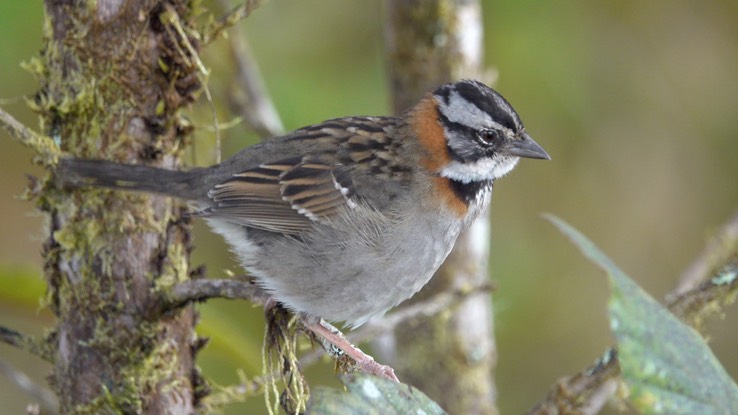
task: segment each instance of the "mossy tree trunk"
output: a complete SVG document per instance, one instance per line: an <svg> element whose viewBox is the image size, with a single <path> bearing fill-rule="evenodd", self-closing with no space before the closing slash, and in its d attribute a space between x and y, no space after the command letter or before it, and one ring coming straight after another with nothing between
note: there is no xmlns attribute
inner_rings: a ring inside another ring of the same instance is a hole
<svg viewBox="0 0 738 415"><path fill-rule="evenodd" d="M61 413L193 413L197 405L200 381L194 362L198 341L194 331L195 313L191 306L163 313L157 303L158 291L189 277L189 225L181 220L182 208L168 198L100 190L59 190L51 176L38 195L40 208L49 214L49 236L44 248L49 305L59 319L48 340L54 366L50 381L59 399ZM186 33L191 24L191 2L184 0L46 0L45 44L41 54L32 64L42 84L35 101L45 133L57 141L62 149L78 157L110 159L121 162L178 168L189 130L177 115L182 106L192 101L200 86L185 43L198 47L193 39L184 40L178 33Z"/></svg>
<svg viewBox="0 0 738 415"><path fill-rule="evenodd" d="M400 379L421 389L451 414L496 414L496 391L493 378L496 359L490 293L482 287L487 286L487 258L489 254L489 220L482 216L468 231L461 235L452 253L428 285L410 301L425 301L439 293L451 291L466 293L460 303L452 309L427 318L413 319L402 324L379 344L395 345L393 366L397 371ZM394 110L399 113L412 105L425 93L439 84L465 78L482 78L482 33L481 6L478 0L390 0L385 2L386 16L386 43L388 67Z"/></svg>

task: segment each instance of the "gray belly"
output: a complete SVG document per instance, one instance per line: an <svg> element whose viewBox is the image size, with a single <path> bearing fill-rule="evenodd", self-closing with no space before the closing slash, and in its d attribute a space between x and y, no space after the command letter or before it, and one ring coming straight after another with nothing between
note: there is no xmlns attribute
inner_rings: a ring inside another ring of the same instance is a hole
<svg viewBox="0 0 738 415"><path fill-rule="evenodd" d="M235 228L216 219L209 220L213 229L224 236L249 272L256 276L265 289L269 290L275 298L290 309L336 322L343 321L352 326L358 326L375 316L382 315L389 309L410 297L426 284L449 253L462 225L441 227L440 223L455 223L455 221L411 219L404 223L387 223L379 218L365 217L367 223L357 224L355 220L318 227L306 235L300 237L255 235L247 236L250 231L242 227Z"/></svg>

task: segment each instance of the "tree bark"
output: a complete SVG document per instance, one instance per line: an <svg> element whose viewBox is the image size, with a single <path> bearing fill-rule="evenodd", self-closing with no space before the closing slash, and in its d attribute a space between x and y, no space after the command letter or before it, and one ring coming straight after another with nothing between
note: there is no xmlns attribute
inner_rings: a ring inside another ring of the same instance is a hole
<svg viewBox="0 0 738 415"><path fill-rule="evenodd" d="M390 359L400 379L421 389L451 414L496 414L496 392L493 377L496 360L491 303L489 291L479 288L487 285L487 260L489 253L489 219L483 216L460 236L452 253L431 281L411 302L423 301L441 292L479 290L476 294L465 297L457 307L430 317L403 323L394 332L378 341L380 352ZM386 14L386 51L394 111L400 113L418 101L422 95L440 84L462 78L480 78L483 62L481 7L479 0L390 0L385 2Z"/></svg>
<svg viewBox="0 0 738 415"><path fill-rule="evenodd" d="M159 291L189 278L190 227L181 217L182 208L169 198L98 190L58 190L51 174L38 198L41 209L49 213L49 234L44 249L49 306L59 319L49 339L55 365L50 380L59 399L61 413L121 413L192 414L196 409L202 384L193 360L199 344L194 330L195 314L191 306L161 314L156 303ZM192 101L200 86L189 51L198 48L195 39L182 39L174 25L186 29L190 26L190 1L180 0L46 0L45 45L33 66L42 86L34 101L46 133L71 155L170 168L179 167L189 128L177 116L181 107ZM194 49L185 48L187 40Z"/></svg>

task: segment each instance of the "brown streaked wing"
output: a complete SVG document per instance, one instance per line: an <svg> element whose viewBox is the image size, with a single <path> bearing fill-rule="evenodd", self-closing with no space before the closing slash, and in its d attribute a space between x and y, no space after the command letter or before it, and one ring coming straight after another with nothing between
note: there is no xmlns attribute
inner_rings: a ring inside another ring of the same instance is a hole
<svg viewBox="0 0 738 415"><path fill-rule="evenodd" d="M335 164L335 155L324 153L319 156L303 156L261 165L256 168L242 172L215 186L208 194L215 204L204 214L224 218L247 226L281 233L294 234L309 229L312 220L325 223L344 206L353 207L354 203L350 198L353 193L351 180L346 167Z"/></svg>

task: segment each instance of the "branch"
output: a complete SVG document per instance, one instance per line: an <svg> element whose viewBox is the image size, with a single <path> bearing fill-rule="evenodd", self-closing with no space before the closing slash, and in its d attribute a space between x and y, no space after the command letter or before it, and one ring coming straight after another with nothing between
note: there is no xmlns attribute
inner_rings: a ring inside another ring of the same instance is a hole
<svg viewBox="0 0 738 415"><path fill-rule="evenodd" d="M401 324L422 317L427 318L454 307L470 296L482 293L488 293L495 288L490 285L482 285L464 291L442 292L426 300L396 310L381 318L371 320L359 328L346 334L346 336L351 343L358 344L372 340L383 334L390 333ZM300 365L304 367L312 364L325 354L325 349L315 349L314 351L303 356L300 360Z"/></svg>
<svg viewBox="0 0 738 415"><path fill-rule="evenodd" d="M4 361L0 359L0 374L2 374L22 390L30 395L35 399L46 409L44 413L58 414L58 403L54 394L47 389L40 386L24 373L16 369L12 366Z"/></svg>
<svg viewBox="0 0 738 415"><path fill-rule="evenodd" d="M419 319L401 325L374 345L376 353L386 363L397 368L399 377L423 391L449 413L497 413L494 375L497 353L494 339L492 302L489 295L468 296L454 311L438 313L431 318ZM396 1L384 0L383 4L385 57L393 112L399 114L411 107L425 94L440 84L463 78L477 78L482 71L483 41L482 0L448 1ZM476 286L488 281L489 233L489 219L484 214L458 237L451 252L432 278L406 305L419 302L455 287Z"/></svg>
<svg viewBox="0 0 738 415"><path fill-rule="evenodd" d="M680 296L693 289L712 275L728 261L731 256L735 256L738 249L738 211L716 234L707 244L704 250L682 275L677 288L672 296L676 297Z"/></svg>
<svg viewBox="0 0 738 415"><path fill-rule="evenodd" d="M252 280L245 281L236 279L196 279L181 283L173 287L166 295L162 302L162 310L177 308L191 302L198 302L213 298L234 299L240 299L249 301L255 304L264 304L270 297ZM432 316L457 304L462 300L472 295L491 291L492 287L488 285L482 285L465 291L449 292L443 292L425 301L408 306L390 314L383 318L371 321L360 328L350 333L348 337L354 343L361 343L394 329L400 324L415 318ZM303 357L300 361L301 365L308 365L314 363L323 353L322 349Z"/></svg>
<svg viewBox="0 0 738 415"><path fill-rule="evenodd" d="M388 333L401 323L420 317L429 317L459 305L462 301L470 296L488 292L495 287L486 284L454 292L443 292L422 302L407 307L391 313L383 318L372 320L360 328L348 334L348 339L353 343L361 343L381 334ZM207 405L218 407L227 402L239 401L243 399L265 393L273 382L280 377L281 370L271 370L261 376L248 380L245 376L239 375L242 379L239 384L220 388L211 395L205 398ZM317 362L319 358L327 354L332 355L338 364L353 365L341 356L335 356L332 349L327 351L325 344L310 335L310 331L306 329L307 336L321 346L302 356L299 360L298 367L303 369ZM209 298L246 298L246 295L237 294L229 295L221 295L223 291L219 288L215 289L206 296L198 298L194 293L202 294L205 290L197 288L190 290L186 287L192 284L180 284L174 290L183 293L189 290L188 294L180 295L180 299L187 298L194 300ZM234 285L247 292L250 288L242 287L246 284L254 284L236 280ZM231 280L193 280L206 282L213 281L215 286L223 282L235 282ZM261 300L267 297L262 291L256 299ZM286 327L275 327L271 330L280 330L283 334ZM289 361L290 357L284 356L283 361ZM268 318L267 324L272 324Z"/></svg>
<svg viewBox="0 0 738 415"><path fill-rule="evenodd" d="M228 47L235 64L235 72L232 79L239 88L229 88L227 92L232 111L244 118L249 127L261 137L265 138L280 135L285 132L280 118L268 93L256 62L246 39L246 34L242 30L229 37ZM225 10L231 8L231 0L219 0L218 4Z"/></svg>
<svg viewBox="0 0 738 415"><path fill-rule="evenodd" d="M246 300L256 304L263 304L270 297L257 285L253 279L246 281L235 279L195 279L178 284L165 294L162 307L163 310L180 307L187 303L203 301L211 298L240 299Z"/></svg>
<svg viewBox="0 0 738 415"><path fill-rule="evenodd" d="M229 100L236 113L244 117L245 121L257 134L263 138L280 135L285 131L280 118L269 95L247 42L244 34L230 37L229 47L236 69L234 80L239 87L229 89Z"/></svg>
<svg viewBox="0 0 738 415"><path fill-rule="evenodd" d="M6 327L0 326L0 342L2 342L27 352L48 362L53 363L54 360L50 353L35 339L29 336L23 334L15 330L10 329Z"/></svg>
<svg viewBox="0 0 738 415"><path fill-rule="evenodd" d="M620 369L617 357L617 350L612 348L606 351L602 358L581 372L570 377L559 379L552 388L547 398L531 410L528 415L566 414L573 413L596 414L618 387L614 379L620 375Z"/></svg>
<svg viewBox="0 0 738 415"><path fill-rule="evenodd" d="M204 408L213 408L202 412L207 413L216 412L215 408L221 408L227 404L231 404L235 402L242 402L249 398L255 397L264 394L266 386L277 377L277 373L271 373L249 379L240 369L237 373L240 379L238 384L226 386L219 386L210 394L203 398Z"/></svg>
<svg viewBox="0 0 738 415"><path fill-rule="evenodd" d="M718 311L725 304L732 302L738 292L738 214L724 225L716 238L712 239L698 259L688 269L677 288L667 296L667 307L675 315L691 326L698 328L705 316ZM552 413L568 413L576 410L588 414L597 412L599 407L618 389L615 383L620 371L616 349L609 349L598 362L573 376L560 379L552 388L548 396L531 410L528 415L540 415ZM561 412L552 412L557 408Z"/></svg>
<svg viewBox="0 0 738 415"><path fill-rule="evenodd" d="M353 331L347 335L352 342L359 343L368 341L382 334L392 331L401 323L421 317L431 317L445 310L451 309L462 301L470 296L482 293L488 293L494 290L493 286L489 284L484 284L464 291L442 292L424 301L406 306L395 311L382 318L373 320Z"/></svg>
<svg viewBox="0 0 738 415"><path fill-rule="evenodd" d="M203 45L207 45L221 36L229 28L235 25L240 21L248 17L267 0L248 0L243 3L221 17L210 27L205 30L203 34Z"/></svg>
<svg viewBox="0 0 738 415"><path fill-rule="evenodd" d="M727 264L714 276L693 289L671 299L668 303L668 307L672 313L678 316L688 324L699 330L705 317L719 311L723 306L732 302L738 293L738 255L735 255L732 260Z"/></svg>
<svg viewBox="0 0 738 415"><path fill-rule="evenodd" d="M36 152L41 158L43 164L48 165L55 165L61 153L60 149L53 140L45 136L39 135L13 117L0 107L0 124L4 129L8 131L9 135Z"/></svg>

